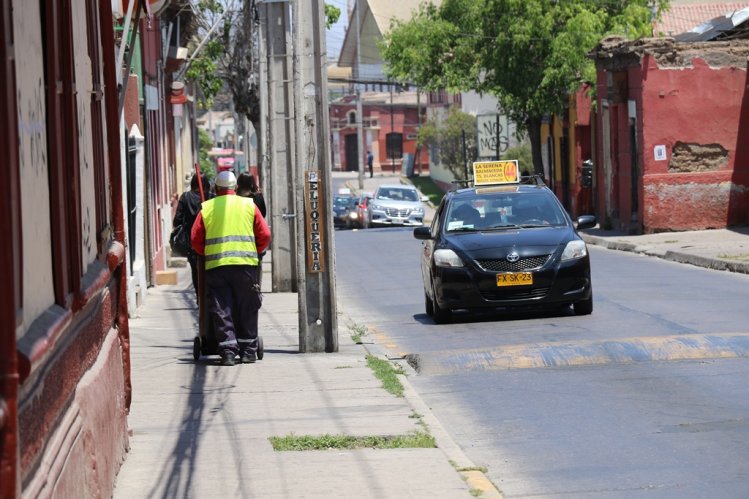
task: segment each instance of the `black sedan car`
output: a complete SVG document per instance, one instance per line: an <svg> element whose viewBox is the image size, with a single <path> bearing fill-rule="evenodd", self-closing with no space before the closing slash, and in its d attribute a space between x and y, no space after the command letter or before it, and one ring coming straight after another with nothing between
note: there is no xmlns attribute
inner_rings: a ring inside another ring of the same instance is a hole
<svg viewBox="0 0 749 499"><path fill-rule="evenodd" d="M592 314L593 300L589 258L586 245L576 231L596 225L595 217L589 215L581 216L573 222L552 191L544 185L513 184L497 186L465 188L447 193L437 210L431 226L414 229L414 237L422 241L421 267L425 294L426 312L439 324L452 320L452 312L457 310L480 311L515 309L534 309L572 305L576 314Z"/></svg>
<svg viewBox="0 0 749 499"><path fill-rule="evenodd" d="M356 206L357 198L349 194L344 195L336 195L333 199L333 215L334 227L339 228L348 226L350 214L356 211Z"/></svg>

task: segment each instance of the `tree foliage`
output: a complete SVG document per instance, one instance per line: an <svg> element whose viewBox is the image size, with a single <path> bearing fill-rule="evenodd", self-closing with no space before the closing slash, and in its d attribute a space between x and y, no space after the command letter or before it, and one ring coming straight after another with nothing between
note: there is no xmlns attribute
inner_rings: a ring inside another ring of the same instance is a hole
<svg viewBox="0 0 749 499"><path fill-rule="evenodd" d="M337 7L331 4L326 3L324 6L324 10L326 21L326 28L329 29L339 20L341 14L341 10Z"/></svg>
<svg viewBox="0 0 749 499"><path fill-rule="evenodd" d="M215 174L215 168L214 163L209 156L209 152L213 146L213 142L208 132L202 128L198 128L199 152L199 160L201 172L208 176L209 180L213 181Z"/></svg>
<svg viewBox="0 0 749 499"><path fill-rule="evenodd" d="M575 91L581 83L595 81L595 64L586 56L605 35L614 34L635 38L650 35L653 13L657 16L668 7L668 1L659 1L654 8L652 0L486 0L482 2L471 0L443 0L438 8L429 2L421 5L409 21L394 21L380 46L388 76L399 81L410 82L427 89L445 88L455 91L474 90L496 96L502 109L521 127L526 127L532 144L535 172L541 172L540 127L542 115L561 112L566 106L569 93Z"/></svg>
<svg viewBox="0 0 749 499"><path fill-rule="evenodd" d="M439 152L439 161L457 178L467 178L467 166L477 158L477 121L475 116L454 108L449 111L447 118L443 121L431 119L420 128L417 138L418 145L436 147Z"/></svg>
<svg viewBox="0 0 749 499"><path fill-rule="evenodd" d="M208 37L207 41L194 56L186 73L186 78L197 83L200 87L202 96L201 103L206 108L210 107L215 97L226 84L231 92L235 110L239 115L246 116L257 128L260 120L260 109L258 77L259 20L256 0L192 0L192 7L200 27L198 31L199 38L193 41L189 49L194 54L203 38ZM329 27L337 21L341 13L339 8L325 4L326 25ZM243 133L241 123L238 128L239 134Z"/></svg>

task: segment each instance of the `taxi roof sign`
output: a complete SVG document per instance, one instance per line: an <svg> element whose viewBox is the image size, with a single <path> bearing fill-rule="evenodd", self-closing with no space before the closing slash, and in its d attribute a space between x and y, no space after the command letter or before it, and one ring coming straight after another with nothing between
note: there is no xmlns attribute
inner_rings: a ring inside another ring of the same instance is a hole
<svg viewBox="0 0 749 499"><path fill-rule="evenodd" d="M518 160L501 160L499 161L482 161L473 163L473 170L474 186L479 186L505 184L515 184L520 183Z"/></svg>

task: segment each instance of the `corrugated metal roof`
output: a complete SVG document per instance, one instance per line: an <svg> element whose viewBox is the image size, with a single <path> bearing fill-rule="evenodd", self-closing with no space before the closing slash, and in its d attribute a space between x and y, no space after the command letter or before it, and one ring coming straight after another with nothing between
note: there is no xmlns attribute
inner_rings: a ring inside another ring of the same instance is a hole
<svg viewBox="0 0 749 499"><path fill-rule="evenodd" d="M712 3L672 5L669 11L663 14L661 21L656 23L654 29L654 35L675 36L690 31L699 25L709 20L749 7L749 2L728 2L726 3Z"/></svg>
<svg viewBox="0 0 749 499"><path fill-rule="evenodd" d="M680 34L674 37L677 42L689 42L708 41L729 36L734 29L749 20L749 7L721 16L712 19L701 24L688 32ZM734 36L747 38L746 34L740 35L734 32Z"/></svg>

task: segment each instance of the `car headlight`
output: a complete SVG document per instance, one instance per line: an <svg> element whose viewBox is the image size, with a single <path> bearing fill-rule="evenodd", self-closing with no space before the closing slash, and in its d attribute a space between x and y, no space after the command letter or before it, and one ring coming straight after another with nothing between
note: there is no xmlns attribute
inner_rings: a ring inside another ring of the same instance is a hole
<svg viewBox="0 0 749 499"><path fill-rule="evenodd" d="M575 240L568 242L563 252L561 257L561 261L565 261L569 260L582 258L587 256L587 248L585 242L581 240Z"/></svg>
<svg viewBox="0 0 749 499"><path fill-rule="evenodd" d="M372 210L380 210L382 209L381 205L375 203L371 205Z"/></svg>
<svg viewBox="0 0 749 499"><path fill-rule="evenodd" d="M458 255L452 250L448 249L437 249L434 253L434 261L436 266L443 267L463 267L464 265L462 261Z"/></svg>
<svg viewBox="0 0 749 499"><path fill-rule="evenodd" d="M417 214L423 214L424 212L424 208L422 207L418 207L414 209L413 212Z"/></svg>
<svg viewBox="0 0 749 499"><path fill-rule="evenodd" d="M356 212L350 212L349 215L350 218L354 219L358 218L358 213Z"/></svg>

